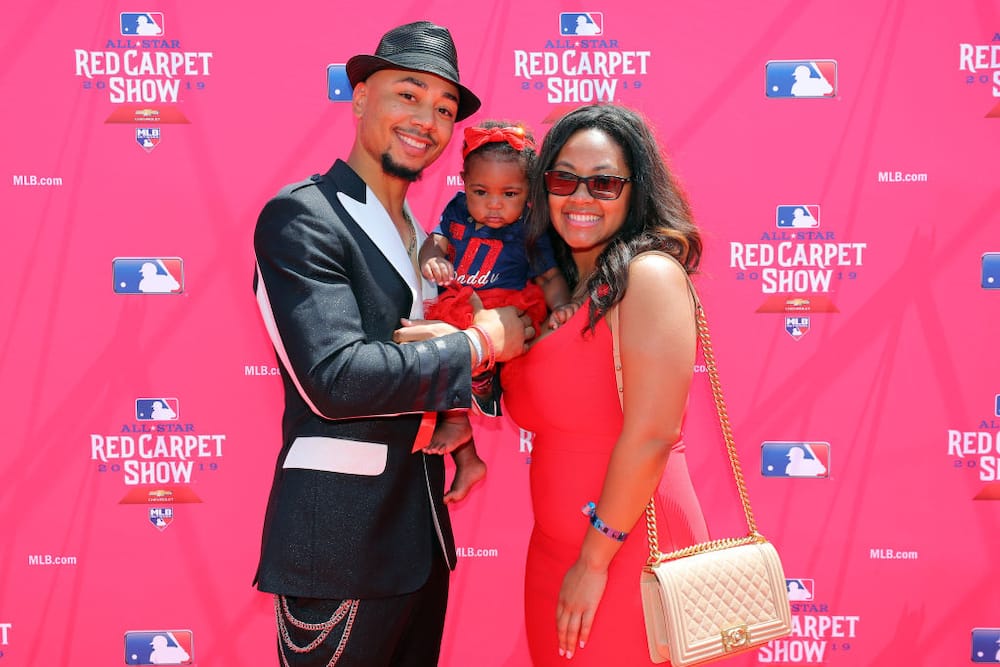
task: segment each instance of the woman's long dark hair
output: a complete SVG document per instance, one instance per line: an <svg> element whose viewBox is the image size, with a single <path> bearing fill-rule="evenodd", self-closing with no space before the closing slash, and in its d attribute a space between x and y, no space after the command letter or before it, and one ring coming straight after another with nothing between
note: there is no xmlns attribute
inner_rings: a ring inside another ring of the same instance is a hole
<svg viewBox="0 0 1000 667"><path fill-rule="evenodd" d="M641 252L655 250L667 252L677 258L689 274L696 271L701 257L702 245L687 199L668 168L652 130L639 114L623 106L612 104L595 104L574 110L556 122L546 135L531 176L529 193L528 238L529 247L544 234L550 236L557 264L575 294L583 292L590 296L589 326L591 330L608 309L621 300L627 286L628 266L631 259ZM596 129L611 137L621 148L632 179L628 210L622 227L597 258L593 274L587 278L579 275L569 247L552 229L547 195L542 174L552 167L566 142L576 131ZM579 285L586 278L586 286Z"/></svg>

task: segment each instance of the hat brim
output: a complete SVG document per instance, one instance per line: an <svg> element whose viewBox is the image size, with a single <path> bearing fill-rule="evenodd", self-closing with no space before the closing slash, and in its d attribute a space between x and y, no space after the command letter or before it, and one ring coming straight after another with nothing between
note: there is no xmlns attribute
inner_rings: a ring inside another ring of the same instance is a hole
<svg viewBox="0 0 1000 667"><path fill-rule="evenodd" d="M456 121L462 121L480 108L481 102L473 92L450 76L446 74L443 67L435 65L432 58L420 63L414 62L403 63L372 55L356 55L347 61L346 70L352 89L378 71L386 69L392 69L428 73L443 79L455 85L459 90L459 101L456 116Z"/></svg>

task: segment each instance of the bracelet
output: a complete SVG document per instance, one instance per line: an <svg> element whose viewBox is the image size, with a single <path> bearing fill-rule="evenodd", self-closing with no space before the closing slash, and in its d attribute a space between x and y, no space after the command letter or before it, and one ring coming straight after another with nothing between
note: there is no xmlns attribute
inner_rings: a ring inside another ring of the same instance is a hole
<svg viewBox="0 0 1000 667"><path fill-rule="evenodd" d="M475 355L475 361L472 365L472 368L476 368L482 363L483 357L483 347L479 337L468 329L461 330L468 338Z"/></svg>
<svg viewBox="0 0 1000 667"><path fill-rule="evenodd" d="M589 502L581 508L582 513L589 517L590 523L593 527L606 536L617 541L622 542L625 540L628 534L626 531L615 530L603 522L596 514L596 504L593 502Z"/></svg>
<svg viewBox="0 0 1000 667"><path fill-rule="evenodd" d="M483 327L473 323L469 328L479 333L486 345L487 356L486 366L481 370L484 372L488 372L494 368L496 360L496 351L492 340Z"/></svg>

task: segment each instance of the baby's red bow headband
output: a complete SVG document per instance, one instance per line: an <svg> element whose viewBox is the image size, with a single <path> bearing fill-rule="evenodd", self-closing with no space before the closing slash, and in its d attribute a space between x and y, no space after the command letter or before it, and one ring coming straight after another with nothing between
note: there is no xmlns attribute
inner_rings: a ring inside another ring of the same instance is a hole
<svg viewBox="0 0 1000 667"><path fill-rule="evenodd" d="M491 128L469 127L464 129L463 160L471 152L488 143L505 142L519 152L527 148L535 149L535 144L526 134L522 127L508 126Z"/></svg>

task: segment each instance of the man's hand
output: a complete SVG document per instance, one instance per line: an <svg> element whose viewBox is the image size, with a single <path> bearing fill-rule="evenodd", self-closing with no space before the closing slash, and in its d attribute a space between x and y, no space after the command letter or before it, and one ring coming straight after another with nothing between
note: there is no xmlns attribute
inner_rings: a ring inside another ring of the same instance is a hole
<svg viewBox="0 0 1000 667"><path fill-rule="evenodd" d="M476 309L478 298L473 295L474 323L482 328L490 338L495 350L495 357L497 362L507 361L524 353L527 341L534 337L537 333L532 325L530 318L512 306L507 306L494 309L484 309L480 307Z"/></svg>
<svg viewBox="0 0 1000 667"><path fill-rule="evenodd" d="M473 309L474 323L485 331L494 347L495 361L500 362L507 361L522 354L526 348L526 343L538 333L532 325L530 318L512 306L508 306L492 309L484 309L481 300L474 291L469 298ZM409 320L401 319L402 327L394 331L392 340L397 343L406 343L424 340L457 332L459 329L447 323L435 320Z"/></svg>

